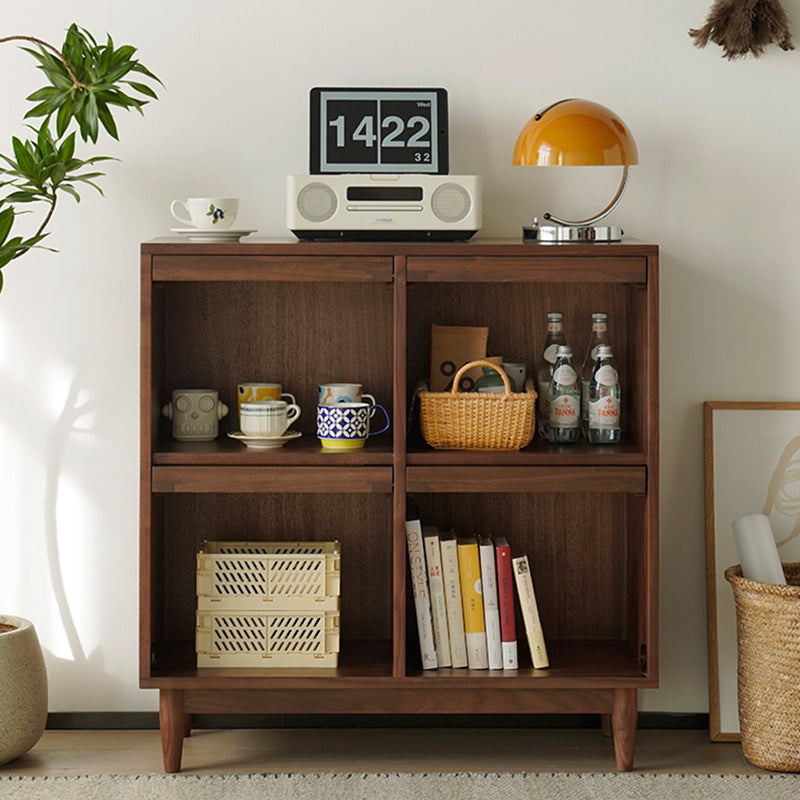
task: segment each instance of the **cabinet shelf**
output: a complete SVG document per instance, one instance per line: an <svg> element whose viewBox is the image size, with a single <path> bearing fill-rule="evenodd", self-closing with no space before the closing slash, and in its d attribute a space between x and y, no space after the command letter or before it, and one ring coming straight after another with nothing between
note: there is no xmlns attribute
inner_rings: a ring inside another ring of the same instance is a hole
<svg viewBox="0 0 800 800"><path fill-rule="evenodd" d="M316 466L294 466L289 469L282 465L276 464L267 466L159 466L152 468L152 491L157 494L164 493L369 493L377 492L388 493L392 490L392 467L358 466L320 467Z"/></svg>
<svg viewBox="0 0 800 800"><path fill-rule="evenodd" d="M369 446L357 451L336 453L323 451L313 433L305 433L301 437L276 450L264 450L248 449L240 443L223 435L211 442L194 442L160 441L153 453L152 464L157 465L190 466L195 465L253 465L318 466L330 467L364 465L391 465L393 461L393 450L390 436L382 436L369 441Z"/></svg>
<svg viewBox="0 0 800 800"><path fill-rule="evenodd" d="M409 667L404 675L391 675L391 641L343 640L338 668L196 668L193 642L184 642L168 648L169 654L142 687L147 688L236 688L259 689L289 688L298 689L328 689L340 687L343 681L385 689L389 685L399 689L418 686L421 682L437 689L464 689L484 691L496 688L498 683L511 684L518 689L555 689L606 688L634 683L641 689L656 685L653 680L643 675L638 659L624 641L593 640L579 641L554 640L547 643L552 666L545 670L534 670L523 651L519 670L478 670L443 668L428 670Z"/></svg>
<svg viewBox="0 0 800 800"><path fill-rule="evenodd" d="M541 245L481 239L456 243L250 241L239 243L148 242L142 245L141 373L140 686L158 690L165 771L179 771L183 737L191 714L470 714L599 713L612 720L617 768L633 767L637 690L658 686L658 247L639 243ZM546 313L561 310L568 339L581 363L594 311L605 311L622 381L624 420L621 444L553 446L537 436L527 448L512 452L438 451L427 446L406 420L415 386L430 375L432 325L486 326L489 355L527 363L532 376L544 343ZM332 541L341 547L340 648L337 668L196 668L196 554L205 541ZM404 529L409 516L458 535L507 536L514 554L528 554L550 658L549 670L532 670L521 615L517 613L519 670L422 669ZM358 382L387 409L393 426L352 453L326 453L316 437L314 411L320 382ZM292 427L303 434L276 451L251 450L226 435L238 427L236 385L249 381L279 382L303 410ZM213 442L175 442L162 410L174 389L213 387L230 409Z"/></svg>
<svg viewBox="0 0 800 800"><path fill-rule="evenodd" d="M159 648L164 654L151 676L146 682L146 688L230 688L235 685L247 688L274 688L277 682L297 688L318 688L321 681L335 687L344 679L352 681L376 679L381 684L392 678L392 643L388 640L342 640L338 667L332 668L197 668L193 641L187 641L165 645Z"/></svg>
<svg viewBox="0 0 800 800"><path fill-rule="evenodd" d="M435 450L426 446L410 447L406 455L406 463L410 465L442 466L467 463L489 465L528 466L601 465L621 466L640 465L647 463L647 456L641 447L625 442L618 445L596 446L582 441L573 445L552 445L536 437L530 445L518 451L471 451Z"/></svg>
<svg viewBox="0 0 800 800"><path fill-rule="evenodd" d="M437 465L427 466L409 466L407 472L407 492L456 492L479 493L515 492L594 492L643 494L646 488L646 471L644 467L588 466L564 466L556 467L534 466L484 466L451 464L447 470Z"/></svg>

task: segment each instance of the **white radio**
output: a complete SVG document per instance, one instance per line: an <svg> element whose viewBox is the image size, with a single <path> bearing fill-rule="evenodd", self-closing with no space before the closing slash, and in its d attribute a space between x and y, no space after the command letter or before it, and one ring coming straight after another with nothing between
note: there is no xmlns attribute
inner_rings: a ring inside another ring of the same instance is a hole
<svg viewBox="0 0 800 800"><path fill-rule="evenodd" d="M482 218L481 176L473 175L382 174L344 174L287 176L287 228L300 239L425 240L451 241L468 239L480 229Z"/></svg>

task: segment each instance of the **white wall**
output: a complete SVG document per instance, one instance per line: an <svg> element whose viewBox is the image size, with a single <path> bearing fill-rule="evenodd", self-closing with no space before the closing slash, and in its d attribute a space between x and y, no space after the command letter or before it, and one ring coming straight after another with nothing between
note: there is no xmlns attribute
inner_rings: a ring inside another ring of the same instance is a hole
<svg viewBox="0 0 800 800"><path fill-rule="evenodd" d="M707 710L701 402L712 399L794 400L800 397L797 243L800 107L797 102L798 55L773 48L758 60L728 63L717 46L696 50L686 30L703 22L712 0L651 3L638 0L464 0L460 3L414 0L393 4L362 0L276 2L188 0L84 1L39 0L3 8L3 33L33 34L59 44L71 21L138 47L140 57L168 86L144 116L118 117L121 143L104 140L100 152L122 159L108 164L103 199L87 188L79 205L63 199L49 241L59 254L38 251L8 266L0 306L0 610L34 619L47 655L53 711L125 711L155 709L156 694L137 689L138 387L138 243L170 231L169 202L177 196L232 193L242 197L241 226L284 238L284 176L307 170L307 97L313 85L437 85L450 90L451 172L480 173L484 180L484 236L518 236L522 225L549 208L566 215L591 213L611 195L619 175L614 171L517 169L510 164L516 133L537 108L567 96L587 97L614 108L633 130L641 153L628 192L612 218L632 237L662 245L661 689L642 693L643 710L701 712ZM9 152L11 134L23 134L24 95L41 84L32 59L9 44L1 46L0 151ZM800 20L800 0L783 0L790 17Z"/></svg>

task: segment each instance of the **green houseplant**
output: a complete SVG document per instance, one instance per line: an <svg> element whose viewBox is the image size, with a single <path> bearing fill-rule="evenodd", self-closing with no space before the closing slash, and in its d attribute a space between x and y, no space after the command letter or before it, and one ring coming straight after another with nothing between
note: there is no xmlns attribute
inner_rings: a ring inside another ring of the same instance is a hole
<svg viewBox="0 0 800 800"><path fill-rule="evenodd" d="M58 199L65 192L80 201L77 185L87 184L102 192L95 180L104 174L94 166L110 157L97 155L82 160L76 153L76 132L84 142L96 144L101 127L115 139L119 139L112 109L135 109L141 113L149 99L158 99L151 84L162 82L135 58L136 49L128 44L116 47L110 35L101 44L87 31L73 24L68 30L61 50L36 37L17 35L2 37L0 42L22 41L30 44L20 48L33 56L47 80L47 84L25 98L35 104L25 115L25 119L38 120L38 126L29 123L30 138L12 137L12 154L0 154L0 256L0 292L3 287L3 268L41 242L48 235L46 229L54 213ZM35 233L20 236L15 229L20 209L33 210L31 206L44 208L44 216Z"/></svg>

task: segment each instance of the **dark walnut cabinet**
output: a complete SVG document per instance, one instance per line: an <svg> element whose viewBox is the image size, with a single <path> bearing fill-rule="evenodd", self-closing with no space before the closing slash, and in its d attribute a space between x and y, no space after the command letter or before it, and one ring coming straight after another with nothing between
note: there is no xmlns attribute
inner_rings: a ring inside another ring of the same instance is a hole
<svg viewBox="0 0 800 800"><path fill-rule="evenodd" d="M539 244L486 240L463 243L309 243L290 241L202 244L158 239L141 245L141 395L140 686L158 690L165 771L178 772L192 714L482 714L599 714L613 740L618 770L633 768L638 689L658 686L658 247L646 244ZM409 400L417 381L429 374L431 325L486 325L491 352L528 363L532 375L543 344L548 310L563 311L566 335L580 362L590 333L592 311L608 311L610 333L623 383L623 441L617 446L552 446L538 437L520 452L435 451L406 432ZM341 647L337 669L197 669L195 651L195 557L204 540L335 540L341 541ZM404 522L409 514L460 535L506 535L515 553L529 556L551 663L549 670L533 670L519 618L520 668L516 671L423 670L408 580ZM392 428L354 453L324 453L314 435L317 384L335 380L358 381L391 411ZM225 434L237 428L236 385L255 380L279 382L296 396L303 413L294 426L304 434L278 451L251 451ZM175 388L216 388L232 412L220 422L219 439L208 443L177 443L161 410Z"/></svg>

